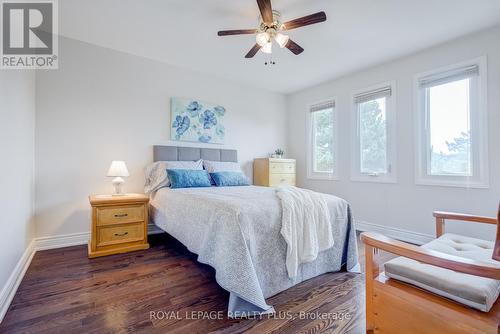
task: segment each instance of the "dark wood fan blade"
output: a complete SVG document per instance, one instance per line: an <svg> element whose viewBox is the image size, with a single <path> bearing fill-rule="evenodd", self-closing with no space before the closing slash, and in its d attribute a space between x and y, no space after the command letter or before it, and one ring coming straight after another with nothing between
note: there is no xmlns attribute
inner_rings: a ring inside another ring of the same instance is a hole
<svg viewBox="0 0 500 334"><path fill-rule="evenodd" d="M289 21L284 23L284 28L285 30L289 30L301 27L318 23L326 21L327 17L324 11L309 15Z"/></svg>
<svg viewBox="0 0 500 334"><path fill-rule="evenodd" d="M241 29L239 30L230 30L218 31L218 36L239 35L244 34L253 34L257 32L257 30L255 29Z"/></svg>
<svg viewBox="0 0 500 334"><path fill-rule="evenodd" d="M287 48L293 53L296 55L297 55L303 52L304 50L301 46L294 42L293 42L290 38L285 46Z"/></svg>
<svg viewBox="0 0 500 334"><path fill-rule="evenodd" d="M257 52L258 52L261 47L257 44L255 44L252 48L245 56L245 58L250 58L254 57Z"/></svg>
<svg viewBox="0 0 500 334"><path fill-rule="evenodd" d="M257 2L262 18L264 23L269 24L273 23L273 15L272 11L271 0L257 0Z"/></svg>

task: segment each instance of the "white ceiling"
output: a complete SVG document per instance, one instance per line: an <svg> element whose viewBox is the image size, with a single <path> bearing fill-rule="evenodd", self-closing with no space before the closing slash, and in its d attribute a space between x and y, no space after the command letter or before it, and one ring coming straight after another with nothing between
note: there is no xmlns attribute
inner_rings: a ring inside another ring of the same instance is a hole
<svg viewBox="0 0 500 334"><path fill-rule="evenodd" d="M273 48L276 66L264 66L266 56L260 52L251 60L243 57L255 43L254 35L218 37L216 31L226 29L253 28L257 26L258 8L255 0L59 0L59 26L61 35L137 55L155 59L177 66L186 68L282 93L288 93L417 51L500 23L500 0L272 0L273 9L280 11L284 21L323 10L329 18L326 22L289 31L291 38L306 50L297 57L286 49Z"/></svg>

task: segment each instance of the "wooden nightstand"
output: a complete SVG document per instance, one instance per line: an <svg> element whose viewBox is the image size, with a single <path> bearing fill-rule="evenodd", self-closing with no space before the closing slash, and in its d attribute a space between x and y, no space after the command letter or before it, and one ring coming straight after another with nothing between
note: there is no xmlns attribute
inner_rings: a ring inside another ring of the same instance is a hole
<svg viewBox="0 0 500 334"><path fill-rule="evenodd" d="M296 159L259 158L254 160L253 169L254 185L266 186L275 187L273 186L288 185L295 186L296 182Z"/></svg>
<svg viewBox="0 0 500 334"><path fill-rule="evenodd" d="M88 246L88 257L91 258L95 257L121 253L149 248L147 237L148 213L148 204L149 200L148 196L141 194L129 194L121 196L101 195L93 195L88 197L92 208L91 236Z"/></svg>

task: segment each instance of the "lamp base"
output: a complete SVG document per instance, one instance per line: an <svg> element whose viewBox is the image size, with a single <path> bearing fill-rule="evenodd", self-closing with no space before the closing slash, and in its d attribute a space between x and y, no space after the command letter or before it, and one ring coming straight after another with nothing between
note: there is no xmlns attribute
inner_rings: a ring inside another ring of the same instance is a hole
<svg viewBox="0 0 500 334"><path fill-rule="evenodd" d="M115 193L111 195L114 196L125 196L125 195L122 190L122 187L125 182L123 178L121 177L117 177L112 180L112 184L115 188Z"/></svg>

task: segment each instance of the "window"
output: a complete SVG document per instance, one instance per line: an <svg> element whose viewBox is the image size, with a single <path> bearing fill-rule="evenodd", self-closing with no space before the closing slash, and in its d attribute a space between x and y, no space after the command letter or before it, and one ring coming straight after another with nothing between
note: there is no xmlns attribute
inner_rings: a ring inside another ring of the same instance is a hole
<svg viewBox="0 0 500 334"><path fill-rule="evenodd" d="M309 110L308 125L309 140L308 151L308 178L331 179L337 178L337 142L336 138L337 134L337 125L334 99L329 101L323 102L310 106Z"/></svg>
<svg viewBox="0 0 500 334"><path fill-rule="evenodd" d="M487 157L486 110L485 106L486 98L486 63L485 58L476 60L418 76L416 80L419 122L418 156L417 183L456 186L481 187L487 187Z"/></svg>
<svg viewBox="0 0 500 334"><path fill-rule="evenodd" d="M386 83L359 91L353 94L353 128L354 137L352 141L353 147L351 179L355 181L392 182L396 182L395 157L396 153L394 140L395 118L395 111L393 98L395 87L394 83Z"/></svg>

